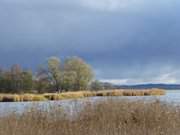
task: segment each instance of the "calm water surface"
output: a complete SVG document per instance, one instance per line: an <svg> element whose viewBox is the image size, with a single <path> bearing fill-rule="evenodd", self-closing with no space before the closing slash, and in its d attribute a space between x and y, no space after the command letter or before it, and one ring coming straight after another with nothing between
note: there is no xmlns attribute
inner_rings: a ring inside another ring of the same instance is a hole
<svg viewBox="0 0 180 135"><path fill-rule="evenodd" d="M84 103L89 102L95 102L107 99L107 97L92 97L90 98L80 99L76 100L72 100L56 101L37 102L20 102L4 103L0 103L0 115L9 114L7 113L16 112L23 112L27 110L27 108L31 108L30 107L35 105L43 109L43 108L47 108L49 106L53 105L57 105L63 107L69 114L73 113L73 109L77 109L76 111L83 106ZM167 90L167 94L164 96L160 96L154 97L155 96L140 97L109 97L112 99L124 99L137 100L141 99L146 100L158 99L164 102L173 103L179 105L180 105L180 90Z"/></svg>

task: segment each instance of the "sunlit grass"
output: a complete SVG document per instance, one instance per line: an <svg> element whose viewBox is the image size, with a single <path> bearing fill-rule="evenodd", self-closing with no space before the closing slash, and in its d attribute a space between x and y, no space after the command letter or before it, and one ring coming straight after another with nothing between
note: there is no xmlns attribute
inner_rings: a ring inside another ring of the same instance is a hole
<svg viewBox="0 0 180 135"><path fill-rule="evenodd" d="M104 96L158 96L165 95L165 90L157 89L151 89L147 90L112 90L94 91L81 91L73 92L55 93L37 94L4 94L0 94L0 101L3 102L15 102L32 101L38 101L53 100L57 100L72 99L83 98L87 97Z"/></svg>

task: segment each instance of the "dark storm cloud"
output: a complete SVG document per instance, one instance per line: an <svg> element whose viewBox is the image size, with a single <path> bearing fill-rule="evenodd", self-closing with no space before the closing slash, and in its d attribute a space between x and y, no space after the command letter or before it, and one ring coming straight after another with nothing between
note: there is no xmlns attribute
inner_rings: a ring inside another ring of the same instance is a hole
<svg viewBox="0 0 180 135"><path fill-rule="evenodd" d="M33 67L45 60L48 56L55 55L63 58L66 56L77 55L82 57L88 61L95 68L98 78L119 83L166 82L175 83L180 82L180 74L178 70L180 66L179 59L180 41L179 37L180 33L180 19L179 10L180 2L177 0L158 0L154 1L146 0L87 0L74 0L76 1L64 0L59 1L57 0L52 1L44 0L0 0L0 61L2 66L10 65L13 63L19 63L27 67Z"/></svg>

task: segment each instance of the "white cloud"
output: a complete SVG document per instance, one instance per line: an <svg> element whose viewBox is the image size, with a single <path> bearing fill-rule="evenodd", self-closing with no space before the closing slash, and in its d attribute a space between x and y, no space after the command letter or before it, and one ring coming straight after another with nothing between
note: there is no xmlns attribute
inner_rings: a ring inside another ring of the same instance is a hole
<svg viewBox="0 0 180 135"><path fill-rule="evenodd" d="M180 83L180 77L176 75L179 74L180 74L179 71L175 71L173 72L163 74L153 77L147 79L145 78L133 78L117 79L102 79L101 82L108 82L113 84L124 85L131 85L142 84L151 83L156 84L160 83L169 84L173 84Z"/></svg>
<svg viewBox="0 0 180 135"><path fill-rule="evenodd" d="M103 79L99 81L104 82L106 82L119 85L127 84L128 83L128 79Z"/></svg>
<svg viewBox="0 0 180 135"><path fill-rule="evenodd" d="M134 8L138 5L139 5L144 1L142 0L80 0L83 6L97 10L106 11L116 11L128 8Z"/></svg>
<svg viewBox="0 0 180 135"><path fill-rule="evenodd" d="M154 80L155 83L178 83L179 80L176 75L176 72L171 72L173 73L167 73L163 74L156 78Z"/></svg>

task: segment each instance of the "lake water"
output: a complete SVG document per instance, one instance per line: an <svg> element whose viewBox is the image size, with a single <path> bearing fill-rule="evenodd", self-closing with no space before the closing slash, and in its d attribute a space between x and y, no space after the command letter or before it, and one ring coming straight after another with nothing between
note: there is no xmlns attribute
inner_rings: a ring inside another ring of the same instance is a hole
<svg viewBox="0 0 180 135"><path fill-rule="evenodd" d="M178 105L180 105L180 90L167 90L167 91L166 95L162 96L158 96L134 97L92 97L83 99L71 100L55 101L37 102L22 102L0 103L0 115L9 114L7 113L16 112L22 112L34 105L35 105L41 108L47 108L47 106L57 105L63 107L67 112L71 114L73 113L73 109L75 108L79 110L79 108L83 107L83 104L87 102L89 102L93 103L99 101L104 100L108 98L115 99L129 99L133 101L134 100L147 100L158 99L161 101L171 103Z"/></svg>

